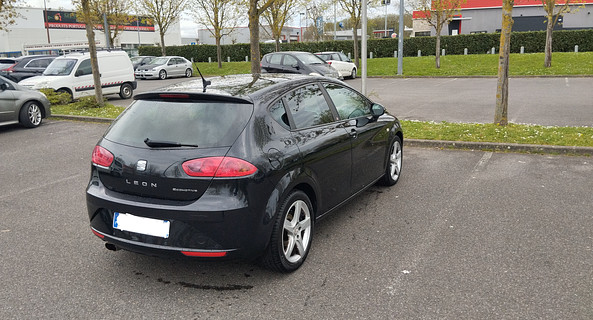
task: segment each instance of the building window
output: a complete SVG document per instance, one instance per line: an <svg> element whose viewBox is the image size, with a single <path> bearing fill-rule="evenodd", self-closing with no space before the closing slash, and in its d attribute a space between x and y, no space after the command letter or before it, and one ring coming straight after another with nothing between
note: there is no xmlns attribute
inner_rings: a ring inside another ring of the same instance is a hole
<svg viewBox="0 0 593 320"><path fill-rule="evenodd" d="M429 31L424 31L422 32L415 32L415 35L416 37L431 36L431 32Z"/></svg>

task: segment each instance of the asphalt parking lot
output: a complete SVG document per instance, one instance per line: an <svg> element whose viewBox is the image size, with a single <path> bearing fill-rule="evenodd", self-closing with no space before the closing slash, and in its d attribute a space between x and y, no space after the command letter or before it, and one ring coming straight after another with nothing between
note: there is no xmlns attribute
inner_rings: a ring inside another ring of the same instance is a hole
<svg viewBox="0 0 593 320"><path fill-rule="evenodd" d="M593 319L593 249L592 216L593 165L590 157L578 157L404 148L404 170L400 182L393 188L373 187L316 226L311 253L302 268L290 275L276 274L246 262L205 263L154 258L121 251L111 252L89 231L84 192L88 180L91 151L108 124L49 120L37 129L27 130L18 126L0 127L0 294L0 319L126 319L130 318L181 319L498 319Z"/></svg>

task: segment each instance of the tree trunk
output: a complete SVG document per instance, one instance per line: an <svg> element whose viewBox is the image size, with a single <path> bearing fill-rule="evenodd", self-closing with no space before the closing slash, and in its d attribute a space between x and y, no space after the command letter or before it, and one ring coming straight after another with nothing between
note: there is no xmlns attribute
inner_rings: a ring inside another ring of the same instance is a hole
<svg viewBox="0 0 593 320"><path fill-rule="evenodd" d="M257 12L257 8L252 8L256 6L252 5L249 10L249 19L250 41L251 65L251 72L253 76L257 75L261 73L260 55L261 55L259 43L259 15Z"/></svg>
<svg viewBox="0 0 593 320"><path fill-rule="evenodd" d="M216 38L217 56L218 68L221 69L222 67L222 53L220 41L222 39L219 37Z"/></svg>
<svg viewBox="0 0 593 320"><path fill-rule="evenodd" d="M548 15L547 20L546 36L545 51L545 59L544 66L547 68L551 67L552 53L552 38L554 23L554 19L553 15Z"/></svg>
<svg viewBox="0 0 593 320"><path fill-rule="evenodd" d="M357 29L357 25L356 25L353 30L353 52L355 59L355 64L357 68L358 69L360 65L359 56L360 56L358 52L358 40Z"/></svg>
<svg viewBox="0 0 593 320"><path fill-rule="evenodd" d="M161 50L162 56L166 56L166 49L164 41L164 32L160 31L161 48Z"/></svg>
<svg viewBox="0 0 593 320"><path fill-rule="evenodd" d="M99 107L103 107L104 103L102 95L102 90L100 77L100 73L98 65L96 49L95 36L93 29L92 23L88 17L90 16L90 11L89 4L88 0L82 0L81 3L84 13L87 39L89 43L89 51L94 84L95 98L96 102Z"/></svg>
<svg viewBox="0 0 593 320"><path fill-rule="evenodd" d="M512 12L514 1L512 0L503 0L502 15L502 25L499 52L498 77L496 99L496 105L494 123L500 125L504 126L508 124L508 81L509 63L511 32L513 23Z"/></svg>

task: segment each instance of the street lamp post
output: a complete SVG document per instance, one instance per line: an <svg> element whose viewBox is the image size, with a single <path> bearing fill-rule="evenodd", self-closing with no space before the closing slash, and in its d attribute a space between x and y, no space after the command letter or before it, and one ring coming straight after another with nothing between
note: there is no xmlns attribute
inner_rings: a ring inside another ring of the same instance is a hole
<svg viewBox="0 0 593 320"><path fill-rule="evenodd" d="M304 42L302 41L303 39L303 33L302 22L301 20L303 15L305 15L305 13L301 12L299 14L299 21L300 33L299 42Z"/></svg>

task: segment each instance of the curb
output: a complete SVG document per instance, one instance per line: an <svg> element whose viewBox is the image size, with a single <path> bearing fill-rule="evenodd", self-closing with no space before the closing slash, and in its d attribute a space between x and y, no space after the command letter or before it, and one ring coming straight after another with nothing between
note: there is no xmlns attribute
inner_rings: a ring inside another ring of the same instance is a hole
<svg viewBox="0 0 593 320"><path fill-rule="evenodd" d="M449 149L482 150L506 152L532 153L549 154L577 155L586 156L593 156L593 147L560 146L552 145L540 145L526 144L504 143L480 142L449 141L436 140L404 139L404 146L427 148Z"/></svg>
<svg viewBox="0 0 593 320"><path fill-rule="evenodd" d="M547 154L579 155L582 156L593 156L593 147L560 146L550 145L517 144L511 143L474 142L433 140L409 139L404 139L404 146L426 148L450 149L473 150L483 150L505 152L534 153ZM115 119L106 118L66 115L52 114L50 118L59 120L82 121L87 122L110 123Z"/></svg>

